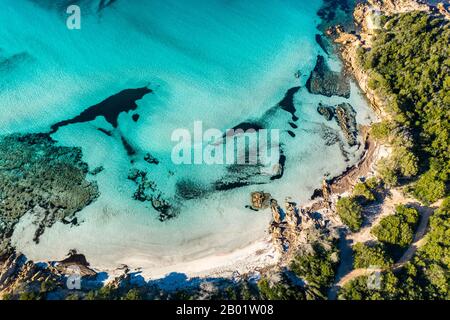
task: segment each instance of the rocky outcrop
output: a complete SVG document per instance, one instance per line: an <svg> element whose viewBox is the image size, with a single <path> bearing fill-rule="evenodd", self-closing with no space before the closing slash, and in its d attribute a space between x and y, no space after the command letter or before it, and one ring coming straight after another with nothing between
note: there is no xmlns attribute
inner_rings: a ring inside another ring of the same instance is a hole
<svg viewBox="0 0 450 320"><path fill-rule="evenodd" d="M276 224L280 224L282 221L283 217L283 213L276 200L272 198L271 203L271 208L272 212L273 220Z"/></svg>
<svg viewBox="0 0 450 320"><path fill-rule="evenodd" d="M256 210L265 209L269 207L270 205L271 196L270 193L258 192L252 192L251 195L251 204L252 208Z"/></svg>
<svg viewBox="0 0 450 320"><path fill-rule="evenodd" d="M437 8L440 13L448 20L450 19L450 12L448 8L446 7L444 3L438 3Z"/></svg>
<svg viewBox="0 0 450 320"><path fill-rule="evenodd" d="M335 111L333 106L328 106L321 104L320 103L317 109L318 113L324 117L327 121L331 121L333 119Z"/></svg>
<svg viewBox="0 0 450 320"><path fill-rule="evenodd" d="M309 78L306 84L308 91L313 94L319 95L323 95L328 97L335 96L339 96L347 98L351 97L350 96L350 82L346 75L341 72L335 72L330 69L325 60L323 56L319 55L317 59L316 65Z"/></svg>
<svg viewBox="0 0 450 320"><path fill-rule="evenodd" d="M284 210L279 206L276 200L271 200L271 207L273 216L273 220L269 229L274 247L281 253L286 253L292 251L296 246L301 237L301 234L303 227L309 225L310 220L309 216L306 212L299 210L297 204L291 201L288 197L285 202L285 206Z"/></svg>
<svg viewBox="0 0 450 320"><path fill-rule="evenodd" d="M71 251L66 259L59 261L55 263L55 268L61 273L65 275L70 275L75 274L81 277L93 277L97 275L97 273L89 267L89 264L84 255L80 254L75 251Z"/></svg>
<svg viewBox="0 0 450 320"><path fill-rule="evenodd" d="M346 103L341 103L336 108L336 119L349 145L352 146L356 145L358 143L357 138L358 133L356 119L356 112L350 104Z"/></svg>
<svg viewBox="0 0 450 320"><path fill-rule="evenodd" d="M64 279L58 272L48 265L44 266L38 265L26 259L25 255L12 253L6 261L2 264L0 264L0 298L4 297L8 295L12 298L17 298L17 295L24 292L42 292L50 288L55 288L62 285Z"/></svg>
<svg viewBox="0 0 450 320"><path fill-rule="evenodd" d="M79 280L95 280L97 273L91 269L84 255L78 253L73 249L67 258L61 261L44 263L35 263L27 258L22 254L12 251L6 260L0 263L0 298L17 299L24 293L33 299L42 298L49 292L57 293L62 297L74 292L70 290L68 281L74 276ZM80 288L85 290L89 288Z"/></svg>
<svg viewBox="0 0 450 320"><path fill-rule="evenodd" d="M353 146L358 144L357 138L358 136L358 132L356 118L356 112L352 106L348 103L343 103L336 106L328 106L320 104L317 110L328 122L335 118L349 146ZM334 138L336 137L329 136L331 132L326 132L328 136L324 137L327 142L327 145L331 145L339 141Z"/></svg>
<svg viewBox="0 0 450 320"><path fill-rule="evenodd" d="M355 23L358 27L359 33L355 34L348 32L341 26L333 27L327 30L327 34L337 43L341 44L341 54L347 68L356 79L358 84L377 113L383 118L389 117L381 106L392 104L391 98L386 97L375 89L369 88L369 74L360 64L358 56L358 50L370 50L371 40L376 29L382 27L381 22L380 15L390 15L415 11L425 11L429 12L433 11L432 7L420 1L414 0L368 0L367 2L359 3L354 11L354 19Z"/></svg>
<svg viewBox="0 0 450 320"><path fill-rule="evenodd" d="M432 8L424 2L426 1L408 0L368 0L369 7L373 10L376 10L382 12L387 15L391 15L400 13L404 13L414 11L425 11L429 12Z"/></svg>
<svg viewBox="0 0 450 320"><path fill-rule="evenodd" d="M322 186L322 196L326 205L327 208L330 208L331 202L331 190L329 182L328 183L327 179L323 179Z"/></svg>

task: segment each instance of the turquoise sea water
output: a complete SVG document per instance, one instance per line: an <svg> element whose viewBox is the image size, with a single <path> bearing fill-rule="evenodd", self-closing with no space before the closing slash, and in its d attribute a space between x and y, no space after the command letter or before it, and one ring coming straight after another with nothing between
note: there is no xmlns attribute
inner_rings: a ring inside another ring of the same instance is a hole
<svg viewBox="0 0 450 320"><path fill-rule="evenodd" d="M98 181L101 197L79 214L81 225L73 228L59 223L44 233L38 246L32 242L33 217L25 217L13 235L16 246L34 260L59 259L74 247L85 254L94 266L116 266L123 262L135 267L146 265L148 269L174 266L214 254L221 255L250 244L266 236L270 212L254 212L246 209L251 191L264 190L282 201L289 196L300 204L307 201L325 173L336 176L361 154L361 148L348 148L349 158L346 162L338 144L326 145L323 130L338 132L337 124L325 121L316 111L318 103L335 104L349 101L356 110L359 124L370 123L372 115L355 85L350 99L309 95L304 86L319 54L325 55L315 41L319 19L316 14L322 2L318 0L248 1L244 0L134 1L118 0L99 11L98 1L78 1L81 11L81 30L66 29L67 1L23 0L3 0L0 13L0 133L25 132L48 132L53 124L75 117L88 108L125 89L147 87L154 91L137 100L137 110L119 113L117 128L100 116L91 121L75 123L59 128L52 136L59 144L82 147L85 161L93 168L101 166L105 169L93 179ZM180 127L192 130L195 121L202 121L205 128L229 129L243 122L262 120L267 128L278 129L287 159L282 179L219 192L211 186L225 177L228 168L221 166L180 166L173 164L170 158L172 148L171 133ZM132 168L146 170L162 196L173 204L179 213L178 218L162 223L150 203L131 199L136 187L127 177ZM298 128L290 127L291 115L280 109L273 109L289 89L296 86L302 87L294 96ZM194 199L181 199L177 193L180 181L186 181L203 192ZM120 138L124 139L138 154L131 162ZM149 152L161 162L157 166L145 163L142 154ZM336 70L341 67L336 57L328 57L328 63ZM112 132L110 137L98 128Z"/></svg>

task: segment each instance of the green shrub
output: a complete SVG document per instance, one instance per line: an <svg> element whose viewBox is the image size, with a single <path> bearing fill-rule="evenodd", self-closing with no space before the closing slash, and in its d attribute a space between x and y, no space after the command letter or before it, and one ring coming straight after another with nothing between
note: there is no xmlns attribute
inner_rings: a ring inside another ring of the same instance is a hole
<svg viewBox="0 0 450 320"><path fill-rule="evenodd" d="M361 228L363 220L362 215L362 208L355 198L349 197L351 198L345 197L339 199L337 203L337 213L340 217L344 224L346 224L352 232L356 232Z"/></svg>
<svg viewBox="0 0 450 320"><path fill-rule="evenodd" d="M268 279L262 278L258 283L258 287L261 299L266 300L304 300L305 298L303 291L299 288L293 286L285 280L282 282L271 284Z"/></svg>
<svg viewBox="0 0 450 320"><path fill-rule="evenodd" d="M19 295L19 300L39 300L39 296L36 292L30 291L28 292L24 292Z"/></svg>
<svg viewBox="0 0 450 320"><path fill-rule="evenodd" d="M138 289L134 288L132 289L131 289L120 299L123 300L143 300L142 294L141 293Z"/></svg>
<svg viewBox="0 0 450 320"><path fill-rule="evenodd" d="M419 215L416 209L407 207L403 205L396 206L396 214L386 217L381 220L379 225L375 226L372 230L372 234L376 236L378 240L384 243L401 247L407 247L413 240L414 234L414 230L417 224L419 217Z"/></svg>
<svg viewBox="0 0 450 320"><path fill-rule="evenodd" d="M383 246L379 244L371 246L362 243L358 243L353 246L354 258L354 268L368 268L372 266L377 266L381 268L389 267L393 264L393 260L387 254Z"/></svg>
<svg viewBox="0 0 450 320"><path fill-rule="evenodd" d="M395 170L395 168L392 162L388 159L382 159L378 161L377 166L378 172L380 176L383 181L387 186L392 187L398 185L398 176Z"/></svg>
<svg viewBox="0 0 450 320"><path fill-rule="evenodd" d="M74 293L70 294L65 297L65 300L80 300L80 298L78 294Z"/></svg>
<svg viewBox="0 0 450 320"><path fill-rule="evenodd" d="M379 171L387 186L396 186L400 177L413 178L419 175L419 179L414 188L413 195L423 202L432 203L446 195L450 169L450 115L448 107L450 103L450 76L449 78L450 61L448 53L448 40L450 36L450 22L443 17L422 12L410 12L386 18L385 28L380 30L371 43L371 50L359 53L361 64L366 70L369 77L368 82L369 87L375 90L389 102L385 107L392 121L372 125L372 134L375 139L394 140L392 157L381 163Z"/></svg>
<svg viewBox="0 0 450 320"><path fill-rule="evenodd" d="M370 132L371 134L374 139L384 141L388 140L392 133L393 125L393 124L387 121L383 121L381 122L372 124Z"/></svg>
<svg viewBox="0 0 450 320"><path fill-rule="evenodd" d="M334 250L326 250L320 243L316 243L313 245L314 251L313 253L297 255L291 263L290 268L298 277L304 279L308 284L308 286L317 286L321 291L326 291L332 283L335 276L335 270L338 263L333 255L337 252Z"/></svg>
<svg viewBox="0 0 450 320"><path fill-rule="evenodd" d="M422 175L413 188L413 195L418 199L423 202L427 204L433 203L444 196L446 191L446 187L444 182L437 177L437 173L431 170L426 173Z"/></svg>
<svg viewBox="0 0 450 320"><path fill-rule="evenodd" d="M376 200L375 189L376 189L378 185L374 184L373 180L369 180L371 181L361 182L356 184L353 190L353 196L357 198L362 203L368 203L373 202Z"/></svg>
<svg viewBox="0 0 450 320"><path fill-rule="evenodd" d="M368 285L373 281L367 276L362 276L355 279L351 281L342 287L339 292L338 299L343 300L391 300L396 299L399 292L398 288L399 284L399 281L392 272L383 272L380 276L380 288L372 288Z"/></svg>

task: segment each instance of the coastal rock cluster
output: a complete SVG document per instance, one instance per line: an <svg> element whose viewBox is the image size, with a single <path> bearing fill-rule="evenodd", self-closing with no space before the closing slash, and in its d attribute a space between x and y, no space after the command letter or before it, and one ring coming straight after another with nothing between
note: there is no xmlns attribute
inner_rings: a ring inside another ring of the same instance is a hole
<svg viewBox="0 0 450 320"><path fill-rule="evenodd" d="M377 113L383 117L387 116L381 106L393 103L389 98L379 92L375 89L369 88L369 74L359 65L358 50L370 50L371 45L371 41L376 29L382 27L381 22L378 18L381 12L385 15L391 15L413 11L420 11L440 13L446 15L442 11L442 6L434 7L427 5L421 1L413 0L370 0L363 3L359 3L354 10L354 22L361 31L357 34L340 25L329 28L326 32L337 44L341 44L341 55L347 66L356 79L360 87Z"/></svg>
<svg viewBox="0 0 450 320"><path fill-rule="evenodd" d="M328 97L335 96L340 96L346 98L350 98L350 82L348 78L344 73L340 72L335 72L330 69L323 56L319 55L317 59L316 65L309 78L306 84L308 91L313 94L319 95L323 95Z"/></svg>
<svg viewBox="0 0 450 320"><path fill-rule="evenodd" d="M98 274L93 270L89 268L89 264L84 256L74 251L70 252L68 257L61 261L45 263L35 263L27 258L22 254L13 252L4 259L0 258L0 296L4 297L15 298L24 293L30 296L39 293L44 294L51 291L57 291L63 296L67 296L70 292L67 284L70 276L77 276L73 278L80 281L83 279L89 279L94 277Z"/></svg>
<svg viewBox="0 0 450 320"><path fill-rule="evenodd" d="M390 15L399 13L403 13L413 11L429 11L430 7L425 3L421 1L413 0L369 0L368 2L371 8L379 11L385 14ZM361 7L361 3L360 5L357 7Z"/></svg>
<svg viewBox="0 0 450 320"><path fill-rule="evenodd" d="M27 260L25 256L21 254L12 253L6 260L0 263L0 292L5 299L5 296L15 297L16 292L18 294L25 292L38 292L53 289L61 284L63 280L63 276L58 271L53 268L36 264L32 261Z"/></svg>
<svg viewBox="0 0 450 320"><path fill-rule="evenodd" d="M357 145L358 141L357 142L358 131L356 119L356 113L353 107L348 103L342 103L336 106L330 106L319 104L319 107L317 109L318 113L322 115L328 122L335 118L345 137L349 146Z"/></svg>
<svg viewBox="0 0 450 320"><path fill-rule="evenodd" d="M270 200L273 219L269 229L274 247L281 253L285 253L296 246L301 239L301 230L311 222L310 217L308 213L299 209L296 203L292 202L289 198L287 198L284 205L285 205L283 210L275 199Z"/></svg>
<svg viewBox="0 0 450 320"><path fill-rule="evenodd" d="M12 234L15 225L24 214L32 215L38 227L33 241L38 242L40 236L46 228L52 226L57 220L66 223L76 223L75 214L98 198L98 188L96 183L87 179L89 171L87 164L82 161L81 149L57 146L48 134L31 134L25 135L15 134L0 138L0 256L8 247L9 238Z"/></svg>

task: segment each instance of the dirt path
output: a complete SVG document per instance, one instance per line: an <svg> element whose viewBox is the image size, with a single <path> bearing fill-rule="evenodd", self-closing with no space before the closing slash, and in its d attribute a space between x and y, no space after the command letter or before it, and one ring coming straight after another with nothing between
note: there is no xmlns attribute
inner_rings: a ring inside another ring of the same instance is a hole
<svg viewBox="0 0 450 320"><path fill-rule="evenodd" d="M419 205L415 203L409 204L418 210L420 214L420 222L415 233L414 240L398 261L390 268L394 271L401 269L406 263L412 259L418 248L425 244L425 239L424 237L427 231L429 220L434 211L440 206L442 201L440 201L429 207ZM331 301L337 299L337 294L340 288L341 288L346 284L360 276L366 276L376 272L384 271L382 269L368 268L361 268L359 269L355 269L344 275L339 274L339 270L336 277L337 281L329 291L328 297ZM363 230L357 234L348 236L347 239L355 239L367 241L367 230ZM408 203L407 199L403 198L402 201L397 202L397 204ZM346 266L350 263L347 261L342 261ZM382 219L377 217L377 223ZM381 214L382 218L387 215ZM345 258L348 259L348 255L347 253ZM362 232L366 236L361 236ZM390 206L390 201L387 205Z"/></svg>

